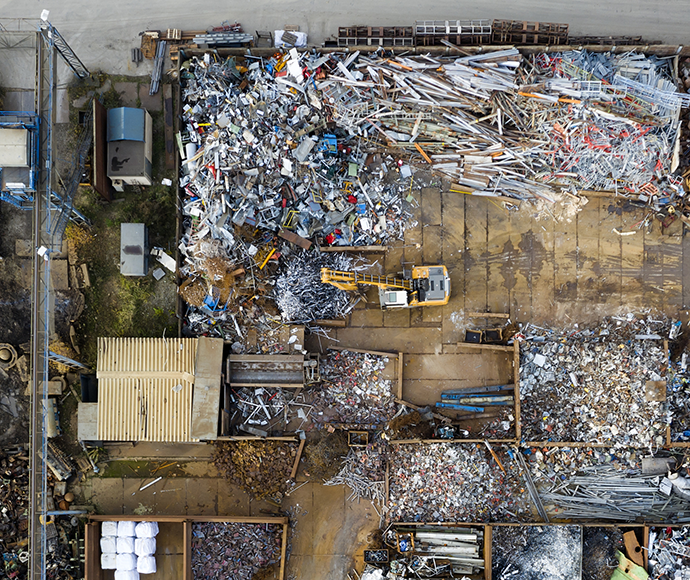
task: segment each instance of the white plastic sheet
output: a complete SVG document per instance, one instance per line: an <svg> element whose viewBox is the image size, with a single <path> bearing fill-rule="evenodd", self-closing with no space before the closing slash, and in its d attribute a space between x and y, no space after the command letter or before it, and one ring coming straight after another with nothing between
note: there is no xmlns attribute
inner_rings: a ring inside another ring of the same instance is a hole
<svg viewBox="0 0 690 580"><path fill-rule="evenodd" d="M136 524L132 521L119 521L118 524L117 535L122 537L131 536L129 537L135 536L135 528Z"/></svg>
<svg viewBox="0 0 690 580"><path fill-rule="evenodd" d="M117 541L117 553L121 554L122 553L134 553L134 549L135 545L133 537L124 537L118 536Z"/></svg>
<svg viewBox="0 0 690 580"><path fill-rule="evenodd" d="M105 537L106 536L117 536L117 530L118 526L117 522L111 521L104 521L101 525L101 536Z"/></svg>
<svg viewBox="0 0 690 580"><path fill-rule="evenodd" d="M137 566L137 557L132 553L122 553L117 555L117 570L124 571L135 570Z"/></svg>

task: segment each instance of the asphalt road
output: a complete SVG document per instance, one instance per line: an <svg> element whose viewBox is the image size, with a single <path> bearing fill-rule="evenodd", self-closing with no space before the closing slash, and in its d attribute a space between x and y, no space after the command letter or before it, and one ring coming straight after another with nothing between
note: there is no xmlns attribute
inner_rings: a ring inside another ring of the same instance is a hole
<svg viewBox="0 0 690 580"><path fill-rule="evenodd" d="M216 0L45 0L29 3L19 0L0 0L0 18L39 18L42 9L50 9L50 19L89 68L115 74L141 75L149 73L151 62L142 63L138 68L130 62L130 49L139 45L138 33L142 30L175 28L197 30L220 24L224 20L241 22L246 31L279 29L288 24L299 24L302 31L308 32L310 43L320 43L326 38L337 33L338 26L363 25L412 25L415 20L497 18L568 23L573 35L641 35L646 39L678 44L690 41L690 14L687 3L681 0L616 0L605 2L598 0L516 0L509 3L504 0L485 0L478 2L439 0L427 4L418 0L399 0L395 2L373 2L369 0L284 0L280 1L254 0L241 3Z"/></svg>

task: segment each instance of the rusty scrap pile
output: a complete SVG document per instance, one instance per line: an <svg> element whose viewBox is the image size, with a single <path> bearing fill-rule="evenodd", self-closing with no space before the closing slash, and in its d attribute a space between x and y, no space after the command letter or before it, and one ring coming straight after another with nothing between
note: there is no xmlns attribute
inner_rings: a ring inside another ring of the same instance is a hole
<svg viewBox="0 0 690 580"><path fill-rule="evenodd" d="M192 575L195 580L212 580L228 578L235 580L252 580L259 571L279 561L281 552L282 527L271 524L261 524L209 522L207 523L194 523L192 527Z"/></svg>
<svg viewBox="0 0 690 580"><path fill-rule="evenodd" d="M392 445L389 454L390 476L390 487L389 514L392 520L413 521L489 522L494 521L526 521L530 519L529 499L516 470L501 471L485 447L472 444L450 443L440 443L427 446L402 444ZM509 465L507 453L500 447L494 446L494 450L504 466Z"/></svg>
<svg viewBox="0 0 690 580"><path fill-rule="evenodd" d="M665 443L666 415L665 407L667 358L662 339L668 336L670 322L664 319L628 317L610 317L593 329L555 330L528 325L522 332L528 338L521 343L520 381L522 437L529 441L544 440L586 442L638 447L661 446ZM655 391L660 385L661 393Z"/></svg>
<svg viewBox="0 0 690 580"><path fill-rule="evenodd" d="M332 422L353 425L381 425L393 417L397 409L391 380L384 378L384 371L389 361L388 357L366 353L361 353L344 350L330 352L321 362L322 388L315 392L313 404L317 412L312 416L316 422Z"/></svg>
<svg viewBox="0 0 690 580"><path fill-rule="evenodd" d="M296 443L279 441L241 441L239 442L217 442L214 449L213 462L220 475L241 486L258 500L268 497L280 499L287 489L290 476L295 460L298 445Z"/></svg>

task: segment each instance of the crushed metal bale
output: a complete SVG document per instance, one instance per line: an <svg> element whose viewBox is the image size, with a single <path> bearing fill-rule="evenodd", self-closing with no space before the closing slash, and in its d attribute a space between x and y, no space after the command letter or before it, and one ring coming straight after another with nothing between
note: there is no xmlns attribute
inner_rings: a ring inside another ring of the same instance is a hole
<svg viewBox="0 0 690 580"><path fill-rule="evenodd" d="M630 315L626 317L610 317L591 329L556 330L528 325L523 331L520 353L520 382L522 437L528 441L586 442L622 446L646 447L650 445L661 446L665 443L666 413L664 401L666 397L665 374L668 365L662 339L667 335L668 320L649 317L642 319ZM655 389L660 383L662 392L657 396Z"/></svg>
<svg viewBox="0 0 690 580"><path fill-rule="evenodd" d="M212 460L220 475L243 487L251 495L258 500L268 497L280 500L288 487L288 482L294 464L298 446L298 443L279 441L258 441L216 442Z"/></svg>
<svg viewBox="0 0 690 580"><path fill-rule="evenodd" d="M222 522L192 523L192 540L191 559L192 575L195 580L217 580L228 578L235 580L253 580L259 571L280 561L282 536L282 526L271 524L226 523Z"/></svg>
<svg viewBox="0 0 690 580"><path fill-rule="evenodd" d="M387 356L344 350L329 352L321 361L321 375L323 382L322 387L314 393L313 403L315 411L312 418L319 423L339 423L359 425L382 425L393 417L397 411L392 381L386 377L386 368L391 359Z"/></svg>
<svg viewBox="0 0 690 580"><path fill-rule="evenodd" d="M485 446L473 444L451 443L440 443L427 445L396 444L391 446L389 453L389 516L392 521L437 521L458 522L529 521L531 516L528 496L516 469L507 469L505 473L500 469ZM507 451L500 446L493 445L493 449L503 466L508 466L510 461Z"/></svg>

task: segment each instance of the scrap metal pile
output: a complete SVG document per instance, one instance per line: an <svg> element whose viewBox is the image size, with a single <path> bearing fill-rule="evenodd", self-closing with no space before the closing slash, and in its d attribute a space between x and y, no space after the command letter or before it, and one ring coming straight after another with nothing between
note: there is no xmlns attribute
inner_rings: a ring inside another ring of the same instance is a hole
<svg viewBox="0 0 690 580"><path fill-rule="evenodd" d="M684 526L676 529L655 527L650 528L648 545L649 549L648 557L649 562L650 580L662 580L667 578L680 579L690 578L690 527Z"/></svg>
<svg viewBox="0 0 690 580"><path fill-rule="evenodd" d="M516 527L498 526L493 529L492 546L492 577L498 580L518 579L523 580L568 580L581 577L582 547L582 527L573 525L571 526L526 526Z"/></svg>
<svg viewBox="0 0 690 580"><path fill-rule="evenodd" d="M290 476L297 452L298 443L279 441L262 441L217 442L214 449L213 462L220 475L241 486L257 500L267 497L280 499L287 489Z"/></svg>
<svg viewBox="0 0 690 580"><path fill-rule="evenodd" d="M338 253L319 253L304 251L290 254L276 280L275 287L275 301L285 322L306 323L321 319L345 318L355 306L356 300L353 294L321 282L321 268L348 271L358 270L362 268L355 265L356 260L350 256Z"/></svg>
<svg viewBox="0 0 690 580"><path fill-rule="evenodd" d="M313 245L374 245L401 238L410 216L408 199L413 188L412 169L397 156L382 155L363 141L345 133L333 120L333 109L343 103L332 101L316 87L315 81L354 64L355 57L291 52L268 60L248 56L240 62L233 57L222 59L207 53L203 58L193 57L182 65L181 77L183 105L182 124L178 145L183 158L180 180L183 196L184 232L179 247L183 257L180 273L185 279L179 292L190 307L187 324L192 332L208 331L210 326L221 324L223 332L242 337L242 324L260 318L255 301L264 307L263 298L273 288L274 265L291 248L285 240L306 249Z"/></svg>
<svg viewBox="0 0 690 580"><path fill-rule="evenodd" d="M282 527L271 524L261 524L210 522L206 523L192 523L192 556L191 561L192 573L194 580L209 580L229 578L236 580L252 580L259 571L279 561L281 552Z"/></svg>
<svg viewBox="0 0 690 580"><path fill-rule="evenodd" d="M482 575L485 565L483 549L484 539L484 527L436 526L415 526L393 525L384 532L383 538L386 545L398 551L402 554L391 561L389 578L410 577L437 579L452 577L457 579L461 575Z"/></svg>
<svg viewBox="0 0 690 580"><path fill-rule="evenodd" d="M631 315L626 317L611 317L592 329L561 331L531 326L526 327L523 332L527 339L522 342L520 374L521 414L523 439L530 441L544 440L585 442L638 447L661 446L665 443L666 413L664 404L666 387L663 381L668 361L661 339L668 336L669 320L638 319ZM660 384L662 393L654 393L654 386Z"/></svg>
<svg viewBox="0 0 690 580"><path fill-rule="evenodd" d="M341 71L344 78L328 79L316 86L335 99L345 92L358 96L353 107L351 101L334 109L334 119L354 132L377 136L389 144L417 149L434 169L456 180L463 192L485 195L500 195L520 199L556 201L559 190L601 189L613 191L656 203L659 198L678 196L682 192L679 180L669 177L677 165L674 154L679 128L680 109L690 104L690 96L678 92L674 84L670 58L647 57L634 52L618 55L580 51L534 55L524 59L515 48L454 59L424 57L360 57L355 71Z"/></svg>
<svg viewBox="0 0 690 580"><path fill-rule="evenodd" d="M375 506L381 507L386 503L385 490L386 462L388 449L385 444L373 444L361 449L351 449L343 461L339 472L323 484L328 486L347 485L353 491L348 499L353 500L357 498L370 499Z"/></svg>
<svg viewBox="0 0 690 580"><path fill-rule="evenodd" d="M361 353L344 350L331 352L321 360L321 374L323 381L322 387L314 393L313 403L316 412L312 416L315 421L321 423L328 422L359 426L374 425L381 425L389 420L395 415L397 408L391 380L384 378L384 372L389 361L389 357L365 353Z"/></svg>
<svg viewBox="0 0 690 580"><path fill-rule="evenodd" d="M540 497L546 506L555 506L554 515L560 518L567 518L624 521L652 521L689 522L690 498L681 496L671 488L675 487L670 482L666 493L660 485L658 475L644 475L641 470L628 470L624 473L610 465L598 465L584 470L581 474L565 477L564 481L555 482L549 491L540 491Z"/></svg>
<svg viewBox="0 0 690 580"><path fill-rule="evenodd" d="M28 532L29 522L28 518L29 502L29 459L22 451L0 453L0 541L4 561L3 568L0 572L0 578L26 577L28 555Z"/></svg>
<svg viewBox="0 0 690 580"><path fill-rule="evenodd" d="M389 517L393 520L412 521L488 522L495 521L526 521L530 519L529 498L517 471L513 468L504 473L497 465L489 452L484 446L456 443L441 443L425 446L403 444L392 445L389 453L390 479ZM508 466L508 456L501 448L495 447L495 452L504 466Z"/></svg>

